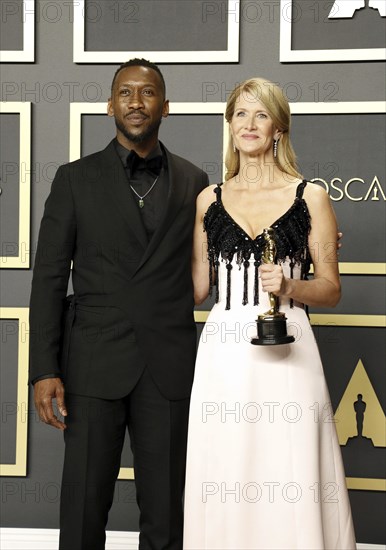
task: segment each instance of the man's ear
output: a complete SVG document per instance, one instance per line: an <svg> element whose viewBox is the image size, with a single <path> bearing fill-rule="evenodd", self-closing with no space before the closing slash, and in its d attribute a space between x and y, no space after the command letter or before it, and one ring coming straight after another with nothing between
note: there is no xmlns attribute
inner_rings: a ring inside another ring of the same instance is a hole
<svg viewBox="0 0 386 550"><path fill-rule="evenodd" d="M162 113L162 117L166 118L169 114L169 100L165 100L163 106Z"/></svg>
<svg viewBox="0 0 386 550"><path fill-rule="evenodd" d="M110 97L108 100L107 109L107 113L110 117L114 116L114 110L112 106L112 101Z"/></svg>

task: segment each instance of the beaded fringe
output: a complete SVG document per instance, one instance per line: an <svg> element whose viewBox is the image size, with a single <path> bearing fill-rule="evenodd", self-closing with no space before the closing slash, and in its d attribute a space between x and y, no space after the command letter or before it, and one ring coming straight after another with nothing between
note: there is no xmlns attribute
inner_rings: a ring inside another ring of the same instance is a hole
<svg viewBox="0 0 386 550"><path fill-rule="evenodd" d="M227 263L226 265L227 273L227 282L226 301L226 308L224 309L229 310L230 308L231 288L231 271L233 267L231 263Z"/></svg>
<svg viewBox="0 0 386 550"><path fill-rule="evenodd" d="M242 304L244 305L248 304L248 269L250 264L247 258L244 262L244 282L243 295L243 299Z"/></svg>
<svg viewBox="0 0 386 550"><path fill-rule="evenodd" d="M258 268L259 270L260 262L255 260L254 265L255 269L254 274L254 302L253 300L254 305L259 305L259 273Z"/></svg>
<svg viewBox="0 0 386 550"><path fill-rule="evenodd" d="M232 261L234 256L238 267L244 268L243 277L243 288L242 305L248 304L248 272L250 265L250 259L253 253L254 259L254 288L253 305L259 305L259 281L258 270L261 265L265 242L262 234L254 239L249 238L243 230L231 217L224 208L221 199L221 186L217 186L214 190L218 199L210 205L204 217L204 230L207 234L208 240L209 278L209 291L212 296L213 286L216 286L215 301L219 303L219 264L221 260L225 262L227 271L226 282L226 310L230 309L231 299L231 281ZM300 265L300 279L306 279L311 265L311 259L308 247L308 237L311 227L311 221L307 206L302 196L306 181L298 185L295 201L285 214L278 219L272 226L275 232L276 253L277 263L284 263L289 257L290 263L290 277L293 278L295 265ZM291 298L289 307L293 307L293 302Z"/></svg>

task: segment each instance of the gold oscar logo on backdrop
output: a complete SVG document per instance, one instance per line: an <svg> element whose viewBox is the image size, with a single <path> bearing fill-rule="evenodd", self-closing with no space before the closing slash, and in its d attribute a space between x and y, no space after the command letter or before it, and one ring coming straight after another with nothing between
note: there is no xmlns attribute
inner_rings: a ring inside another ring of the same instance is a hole
<svg viewBox="0 0 386 550"><path fill-rule="evenodd" d="M353 202L366 201L386 201L386 194L377 176L374 177L371 182L367 182L363 179L359 177L352 177L345 182L340 178L336 177L331 179L329 182L322 178L317 177L310 180L312 183L321 184L329 195L332 201L340 201L345 198Z"/></svg>
<svg viewBox="0 0 386 550"><path fill-rule="evenodd" d="M371 8L378 11L381 17L386 17L386 0L335 0L332 6L328 17L329 19L346 18L353 18L356 11L360 10L364 8Z"/></svg>
<svg viewBox="0 0 386 550"><path fill-rule="evenodd" d="M361 360L359 360L352 376L339 404L335 414L336 426L340 445L344 446L349 442L355 443L360 441L365 442L366 440L375 447L386 447L386 431L385 427L386 417L378 398Z"/></svg>

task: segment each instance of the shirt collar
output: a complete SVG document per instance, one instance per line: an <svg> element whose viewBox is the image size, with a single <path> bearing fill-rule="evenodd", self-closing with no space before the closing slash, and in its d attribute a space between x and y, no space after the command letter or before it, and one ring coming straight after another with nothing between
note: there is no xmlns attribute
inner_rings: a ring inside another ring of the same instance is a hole
<svg viewBox="0 0 386 550"><path fill-rule="evenodd" d="M123 165L126 167L127 163L127 157L131 150L129 149L128 149L118 142L119 141L115 138L115 143L116 150L121 160ZM155 157L158 156L163 156L162 150L160 144L159 140L156 146L155 147L146 158L146 159L150 159Z"/></svg>

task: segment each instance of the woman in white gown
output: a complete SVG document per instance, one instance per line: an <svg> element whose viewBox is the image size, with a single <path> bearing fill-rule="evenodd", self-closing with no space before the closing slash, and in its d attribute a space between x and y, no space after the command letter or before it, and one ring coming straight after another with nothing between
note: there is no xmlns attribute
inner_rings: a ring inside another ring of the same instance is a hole
<svg viewBox="0 0 386 550"><path fill-rule="evenodd" d="M226 114L230 135L226 162L227 174L225 183L207 188L198 196L193 257L193 276L196 303L201 303L214 288L216 301L201 335L191 400L186 481L184 550L355 550L355 539L341 455L319 352L303 304L314 306L334 306L340 300L340 285L336 252L337 224L328 196L324 190L303 180L297 170L295 156L289 139L290 115L288 103L277 86L261 79L251 79L237 86L228 100ZM254 346L249 341L256 333L256 317L270 308L269 292L279 297L280 308L287 316L288 332L296 337L294 344ZM274 227L277 265L261 262L264 248L263 228ZM314 266L313 280L306 280L311 261Z"/></svg>

